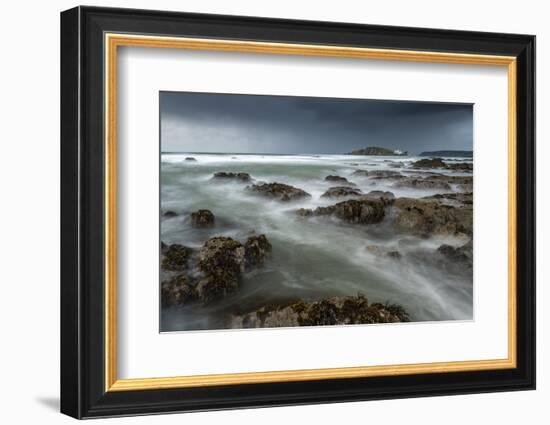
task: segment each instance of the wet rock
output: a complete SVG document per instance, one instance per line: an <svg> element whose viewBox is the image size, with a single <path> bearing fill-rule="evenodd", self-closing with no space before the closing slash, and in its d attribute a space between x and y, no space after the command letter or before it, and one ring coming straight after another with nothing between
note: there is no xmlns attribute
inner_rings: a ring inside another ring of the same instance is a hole
<svg viewBox="0 0 550 425"><path fill-rule="evenodd" d="M286 202L304 198L312 196L310 194L301 189L288 185L280 183L266 183L262 184L256 184L246 187L252 193Z"/></svg>
<svg viewBox="0 0 550 425"><path fill-rule="evenodd" d="M454 206L464 206L462 205L471 206L473 203L473 192L454 192L450 193L436 194L422 199L436 200L443 204Z"/></svg>
<svg viewBox="0 0 550 425"><path fill-rule="evenodd" d="M472 235L473 225L473 209L467 206L459 207L443 204L435 200L426 199L404 198L397 198L393 205L393 214L394 226L397 231L405 231L421 235L430 234L443 234L456 235L461 234Z"/></svg>
<svg viewBox="0 0 550 425"><path fill-rule="evenodd" d="M334 297L318 301L310 302L299 301L288 305L268 305L248 314L232 317L233 327L251 328L272 327L307 326L339 325L354 324L388 323L406 322L410 320L409 316L400 305L374 303L369 305L367 298L362 295L352 296Z"/></svg>
<svg viewBox="0 0 550 425"><path fill-rule="evenodd" d="M199 251L198 257L199 259L199 269L203 272L207 274L218 272L224 272L237 275L244 270L245 258L245 248L240 242L228 237L220 237L212 238L206 241Z"/></svg>
<svg viewBox="0 0 550 425"><path fill-rule="evenodd" d="M450 185L454 185L459 190L466 192L473 192L473 176L455 176L443 175L439 174L437 175L432 175L428 177L430 181L442 181Z"/></svg>
<svg viewBox="0 0 550 425"><path fill-rule="evenodd" d="M358 200L355 199L343 201L333 205L325 207L317 207L315 210L301 209L297 211L298 215L306 217L313 216L334 216L346 222L356 224L370 224L377 223L383 220L385 213L385 205L382 199L365 198Z"/></svg>
<svg viewBox="0 0 550 425"><path fill-rule="evenodd" d="M161 287L161 302L163 307L166 307L176 305L182 305L198 299L198 293L195 287L191 285L188 278L184 275L179 275L167 281L162 282Z"/></svg>
<svg viewBox="0 0 550 425"><path fill-rule="evenodd" d="M359 189L346 186L339 186L337 187L332 187L327 190L321 197L327 197L332 198L339 197L354 196L358 196L362 195L362 191Z"/></svg>
<svg viewBox="0 0 550 425"><path fill-rule="evenodd" d="M214 226L215 221L215 217L213 213L209 210L205 209L201 209L191 214L191 221L192 227L197 228L209 228Z"/></svg>
<svg viewBox="0 0 550 425"><path fill-rule="evenodd" d="M473 243L471 239L469 242L459 247L454 247L450 245L444 244L440 246L437 250L442 255L447 259L455 263L459 263L471 268L473 264Z"/></svg>
<svg viewBox="0 0 550 425"><path fill-rule="evenodd" d="M177 213L173 211L169 210L163 213L163 217L166 218L172 218L177 216Z"/></svg>
<svg viewBox="0 0 550 425"><path fill-rule="evenodd" d="M352 175L357 176L367 177L369 174L370 173L366 170L360 169L353 171Z"/></svg>
<svg viewBox="0 0 550 425"><path fill-rule="evenodd" d="M162 269L166 271L180 271L186 269L188 266L188 262L190 258L193 253L192 249L179 244L174 244L167 246L163 248L161 243L161 251L163 251L164 257L162 260L161 265Z"/></svg>
<svg viewBox="0 0 550 425"><path fill-rule="evenodd" d="M378 179L400 179L405 177L400 173L401 172L391 170L373 170L368 173L369 178Z"/></svg>
<svg viewBox="0 0 550 425"><path fill-rule="evenodd" d="M351 182L348 181L347 178L335 175L327 175L324 180L326 181L333 182L337 182L340 184L350 185L351 186L355 186L355 184Z"/></svg>
<svg viewBox="0 0 550 425"><path fill-rule="evenodd" d="M263 264L265 260L272 251L272 246L264 234L257 236L252 236L248 238L244 245L245 251L245 267L248 269L252 267L257 266Z"/></svg>
<svg viewBox="0 0 550 425"><path fill-rule="evenodd" d="M395 199L395 195L391 192L387 191L374 190L369 192L365 195L365 198L372 198L376 199L377 198L381 200L384 204L385 205L392 205Z"/></svg>
<svg viewBox="0 0 550 425"><path fill-rule="evenodd" d="M396 250L381 246L375 245L370 245L366 247L367 251L372 254L379 257L387 257L396 259L400 259L402 256L400 252Z"/></svg>
<svg viewBox="0 0 550 425"><path fill-rule="evenodd" d="M450 169L456 171L462 171L464 172L473 171L473 163L467 163L463 162L461 163L453 163L447 164L447 169Z"/></svg>
<svg viewBox="0 0 550 425"><path fill-rule="evenodd" d="M405 178L399 180L393 184L393 187L400 188L404 187L408 188L419 189L432 189L451 190L451 186L446 182L442 180L433 180L429 178Z"/></svg>
<svg viewBox="0 0 550 425"><path fill-rule="evenodd" d="M446 165L441 158L426 158L413 162L412 167L415 168L446 168Z"/></svg>
<svg viewBox="0 0 550 425"><path fill-rule="evenodd" d="M217 269L208 273L201 279L199 281L196 288L198 296L204 304L208 304L219 300L237 291L239 287L239 279L238 275L221 269Z"/></svg>
<svg viewBox="0 0 550 425"><path fill-rule="evenodd" d="M186 156L185 161L198 161L193 157L187 157Z"/></svg>
<svg viewBox="0 0 550 425"><path fill-rule="evenodd" d="M216 172L213 176L213 180L224 181L222 180L231 181L248 182L252 181L252 180L251 176L247 173L243 172Z"/></svg>

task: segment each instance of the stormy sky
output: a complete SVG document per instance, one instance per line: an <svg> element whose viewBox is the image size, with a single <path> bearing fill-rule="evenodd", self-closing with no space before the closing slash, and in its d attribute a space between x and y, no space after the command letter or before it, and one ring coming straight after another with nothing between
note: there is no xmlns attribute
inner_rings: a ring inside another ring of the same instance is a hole
<svg viewBox="0 0 550 425"><path fill-rule="evenodd" d="M347 153L355 149L373 146L404 150L412 154L433 150L472 150L473 140L473 108L471 104L460 104L304 97L177 92L160 92L161 148L162 152L257 153L313 153Z"/></svg>

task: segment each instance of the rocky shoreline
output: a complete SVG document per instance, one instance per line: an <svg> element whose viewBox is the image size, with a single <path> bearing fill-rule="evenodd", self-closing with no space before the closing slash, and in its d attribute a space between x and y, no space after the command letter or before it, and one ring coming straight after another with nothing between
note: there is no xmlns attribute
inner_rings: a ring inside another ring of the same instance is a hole
<svg viewBox="0 0 550 425"><path fill-rule="evenodd" d="M312 208L295 208L295 220L319 220L319 226L342 224L368 228L374 226L384 226L399 235L428 239L438 236L451 236L463 241L460 245L443 244L416 257L415 261L435 262L437 267L456 266L462 270L471 270L473 259L473 179L471 175L454 175L439 173L438 169L454 172L472 173L472 163L447 162L439 158L430 158L399 165L400 170L377 170L355 169L350 178L375 182L383 180L396 189L403 188L437 190L437 194L418 198L398 197L391 191L372 190L365 193L355 183L342 176L331 174L324 177L323 181L329 186L319 198L333 203ZM177 243L167 244L161 242L161 303L163 307L208 306L218 303L239 292L246 273L262 268L277 252L269 241L269 234L253 234L242 241L219 234L204 240L199 249ZM287 303L266 303L246 312L238 311L226 312L227 327L242 328L357 324L406 322L414 319L402 306L390 303L368 302L367 295L359 294L355 296L342 296L319 299L297 299ZM243 183L243 193L290 205L305 199L311 199L312 195L301 188L277 181L268 182L258 181L248 173L219 170L211 176L212 184L228 182ZM163 219L173 220L183 216L193 228L217 231L219 212L204 208L184 214L168 210L162 213ZM365 253L389 261L401 261L408 253L394 247L365 244Z"/></svg>

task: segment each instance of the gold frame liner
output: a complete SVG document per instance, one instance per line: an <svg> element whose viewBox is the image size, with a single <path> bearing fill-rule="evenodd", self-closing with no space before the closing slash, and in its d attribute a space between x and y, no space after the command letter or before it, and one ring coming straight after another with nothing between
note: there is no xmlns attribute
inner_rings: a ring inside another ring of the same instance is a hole
<svg viewBox="0 0 550 425"><path fill-rule="evenodd" d="M322 45L295 44L135 35L107 33L105 37L105 184L105 385L105 391L124 391L279 382L416 374L421 373L441 373L516 368L516 260L517 256L516 201L516 57L469 54L346 47ZM221 374L127 379L117 379L116 268L117 261L116 222L116 182L117 64L117 50L119 46L200 50L331 57L384 60L502 66L507 67L508 77L508 357L504 359L353 367Z"/></svg>

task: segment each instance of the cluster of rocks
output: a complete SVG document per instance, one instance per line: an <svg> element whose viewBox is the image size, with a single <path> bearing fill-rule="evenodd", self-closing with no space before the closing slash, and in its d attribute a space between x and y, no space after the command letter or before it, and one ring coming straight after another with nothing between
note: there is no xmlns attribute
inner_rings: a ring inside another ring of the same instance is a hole
<svg viewBox="0 0 550 425"><path fill-rule="evenodd" d="M264 306L252 312L242 315L235 315L232 320L232 327L243 328L278 327L339 325L408 322L410 319L408 314L401 306L393 304L369 303L367 298L363 295L334 297L318 301L307 302L303 301L294 302L286 305L272 305Z"/></svg>
<svg viewBox="0 0 550 425"><path fill-rule="evenodd" d="M419 160L412 163L412 168L423 168L421 169L430 168L437 168L448 169L458 171L464 171L466 172L473 171L473 163L467 162L452 163L448 163L444 162L442 158L426 158Z"/></svg>
<svg viewBox="0 0 550 425"><path fill-rule="evenodd" d="M297 210L297 214L304 217L319 216L332 216L349 223L358 224L372 224L381 222L385 215L385 204L381 197L377 199L369 197L365 197L358 199L352 199L344 201L325 207L318 207L314 209L310 209L302 208Z"/></svg>
<svg viewBox="0 0 550 425"><path fill-rule="evenodd" d="M201 301L206 304L220 299L238 290L244 272L263 264L272 249L271 245L264 234L250 237L243 243L228 237L221 236L208 239L200 249L196 250L177 244L161 247L162 257L161 266L164 271L185 271L174 275L162 282L161 287L161 298L163 306L181 305L193 301Z"/></svg>

